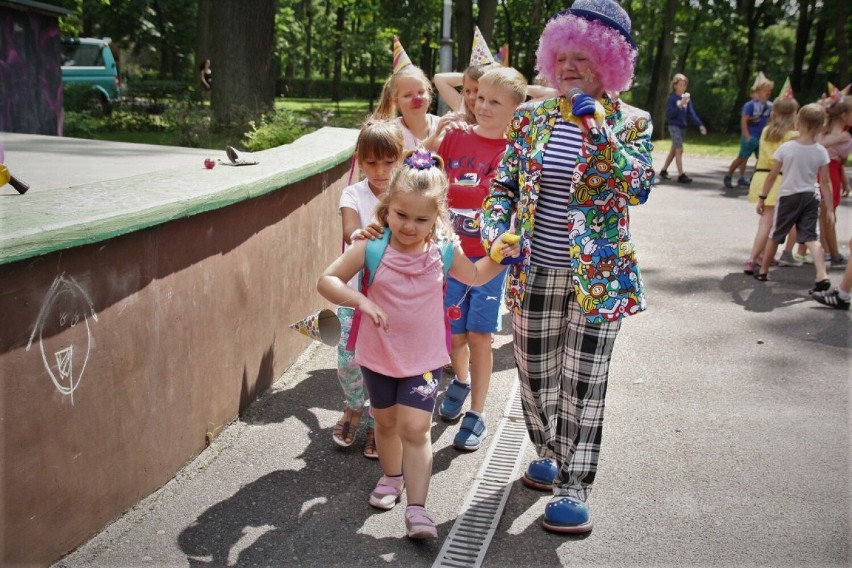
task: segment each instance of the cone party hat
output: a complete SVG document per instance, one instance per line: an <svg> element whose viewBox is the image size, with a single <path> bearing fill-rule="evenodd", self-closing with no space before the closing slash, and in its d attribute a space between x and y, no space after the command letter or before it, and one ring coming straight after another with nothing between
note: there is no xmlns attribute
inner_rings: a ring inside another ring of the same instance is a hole
<svg viewBox="0 0 852 568"><path fill-rule="evenodd" d="M478 26L474 30L474 36L471 51L469 66L485 65L495 63L495 60Z"/></svg>
<svg viewBox="0 0 852 568"><path fill-rule="evenodd" d="M782 84L781 90L779 94L779 99L794 99L794 94L792 89L791 82L789 76L785 80L783 86Z"/></svg>
<svg viewBox="0 0 852 568"><path fill-rule="evenodd" d="M393 73L395 74L405 70L407 67L414 67L409 57L403 48L398 38L394 35L393 40Z"/></svg>
<svg viewBox="0 0 852 568"><path fill-rule="evenodd" d="M341 335L341 326L340 321L336 313L328 309L324 309L290 325L289 327L312 339L333 347L337 346Z"/></svg>

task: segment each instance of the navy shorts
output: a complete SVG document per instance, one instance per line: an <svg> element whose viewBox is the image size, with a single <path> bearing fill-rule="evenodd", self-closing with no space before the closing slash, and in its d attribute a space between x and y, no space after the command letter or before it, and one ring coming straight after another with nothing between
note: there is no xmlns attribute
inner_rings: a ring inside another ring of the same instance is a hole
<svg viewBox="0 0 852 568"><path fill-rule="evenodd" d="M389 408L397 404L423 410L432 413L435 407L438 388L442 374L442 368L414 376L401 378L391 377L373 371L363 366L361 368L363 377L369 396L371 407L378 409Z"/></svg>

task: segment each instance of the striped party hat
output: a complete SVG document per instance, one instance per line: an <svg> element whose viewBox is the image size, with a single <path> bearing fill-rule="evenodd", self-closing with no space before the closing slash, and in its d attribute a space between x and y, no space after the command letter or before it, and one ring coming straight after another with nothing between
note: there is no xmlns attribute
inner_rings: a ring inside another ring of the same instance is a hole
<svg viewBox="0 0 852 568"><path fill-rule="evenodd" d="M393 73L398 73L409 67L413 67L413 64L396 36L393 36Z"/></svg>

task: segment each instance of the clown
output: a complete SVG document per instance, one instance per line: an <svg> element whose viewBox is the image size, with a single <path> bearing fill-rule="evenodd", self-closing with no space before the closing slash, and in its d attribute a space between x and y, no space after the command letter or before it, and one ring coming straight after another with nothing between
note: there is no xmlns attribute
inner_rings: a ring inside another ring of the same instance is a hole
<svg viewBox="0 0 852 568"><path fill-rule="evenodd" d="M609 361L623 317L644 311L646 302L630 232L628 208L646 202L654 177L651 158L651 122L649 114L622 102L616 94L630 88L637 54L628 14L614 0L576 0L571 7L551 17L540 38L537 54L537 69L561 95L519 107L508 133L506 154L483 205L481 235L487 249L513 222L523 239L522 262L510 267L505 298L512 315L515 360L520 381L526 428L540 458L531 462L522 478L525 486L554 493L544 511L543 528L558 533L583 533L593 529L587 503L597 471Z"/></svg>

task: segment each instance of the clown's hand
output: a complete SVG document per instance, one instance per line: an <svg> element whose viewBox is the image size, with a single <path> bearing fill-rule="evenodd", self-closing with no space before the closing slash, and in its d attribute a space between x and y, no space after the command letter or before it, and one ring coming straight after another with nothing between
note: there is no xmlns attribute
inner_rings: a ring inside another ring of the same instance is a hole
<svg viewBox="0 0 852 568"><path fill-rule="evenodd" d="M596 107L594 98L588 94L582 93L573 97L572 102L572 114L577 117L588 116L594 116L596 112Z"/></svg>
<svg viewBox="0 0 852 568"><path fill-rule="evenodd" d="M490 253L490 258L496 262L505 265L516 264L522 261L521 250L521 237L515 234L506 232L492 242Z"/></svg>

